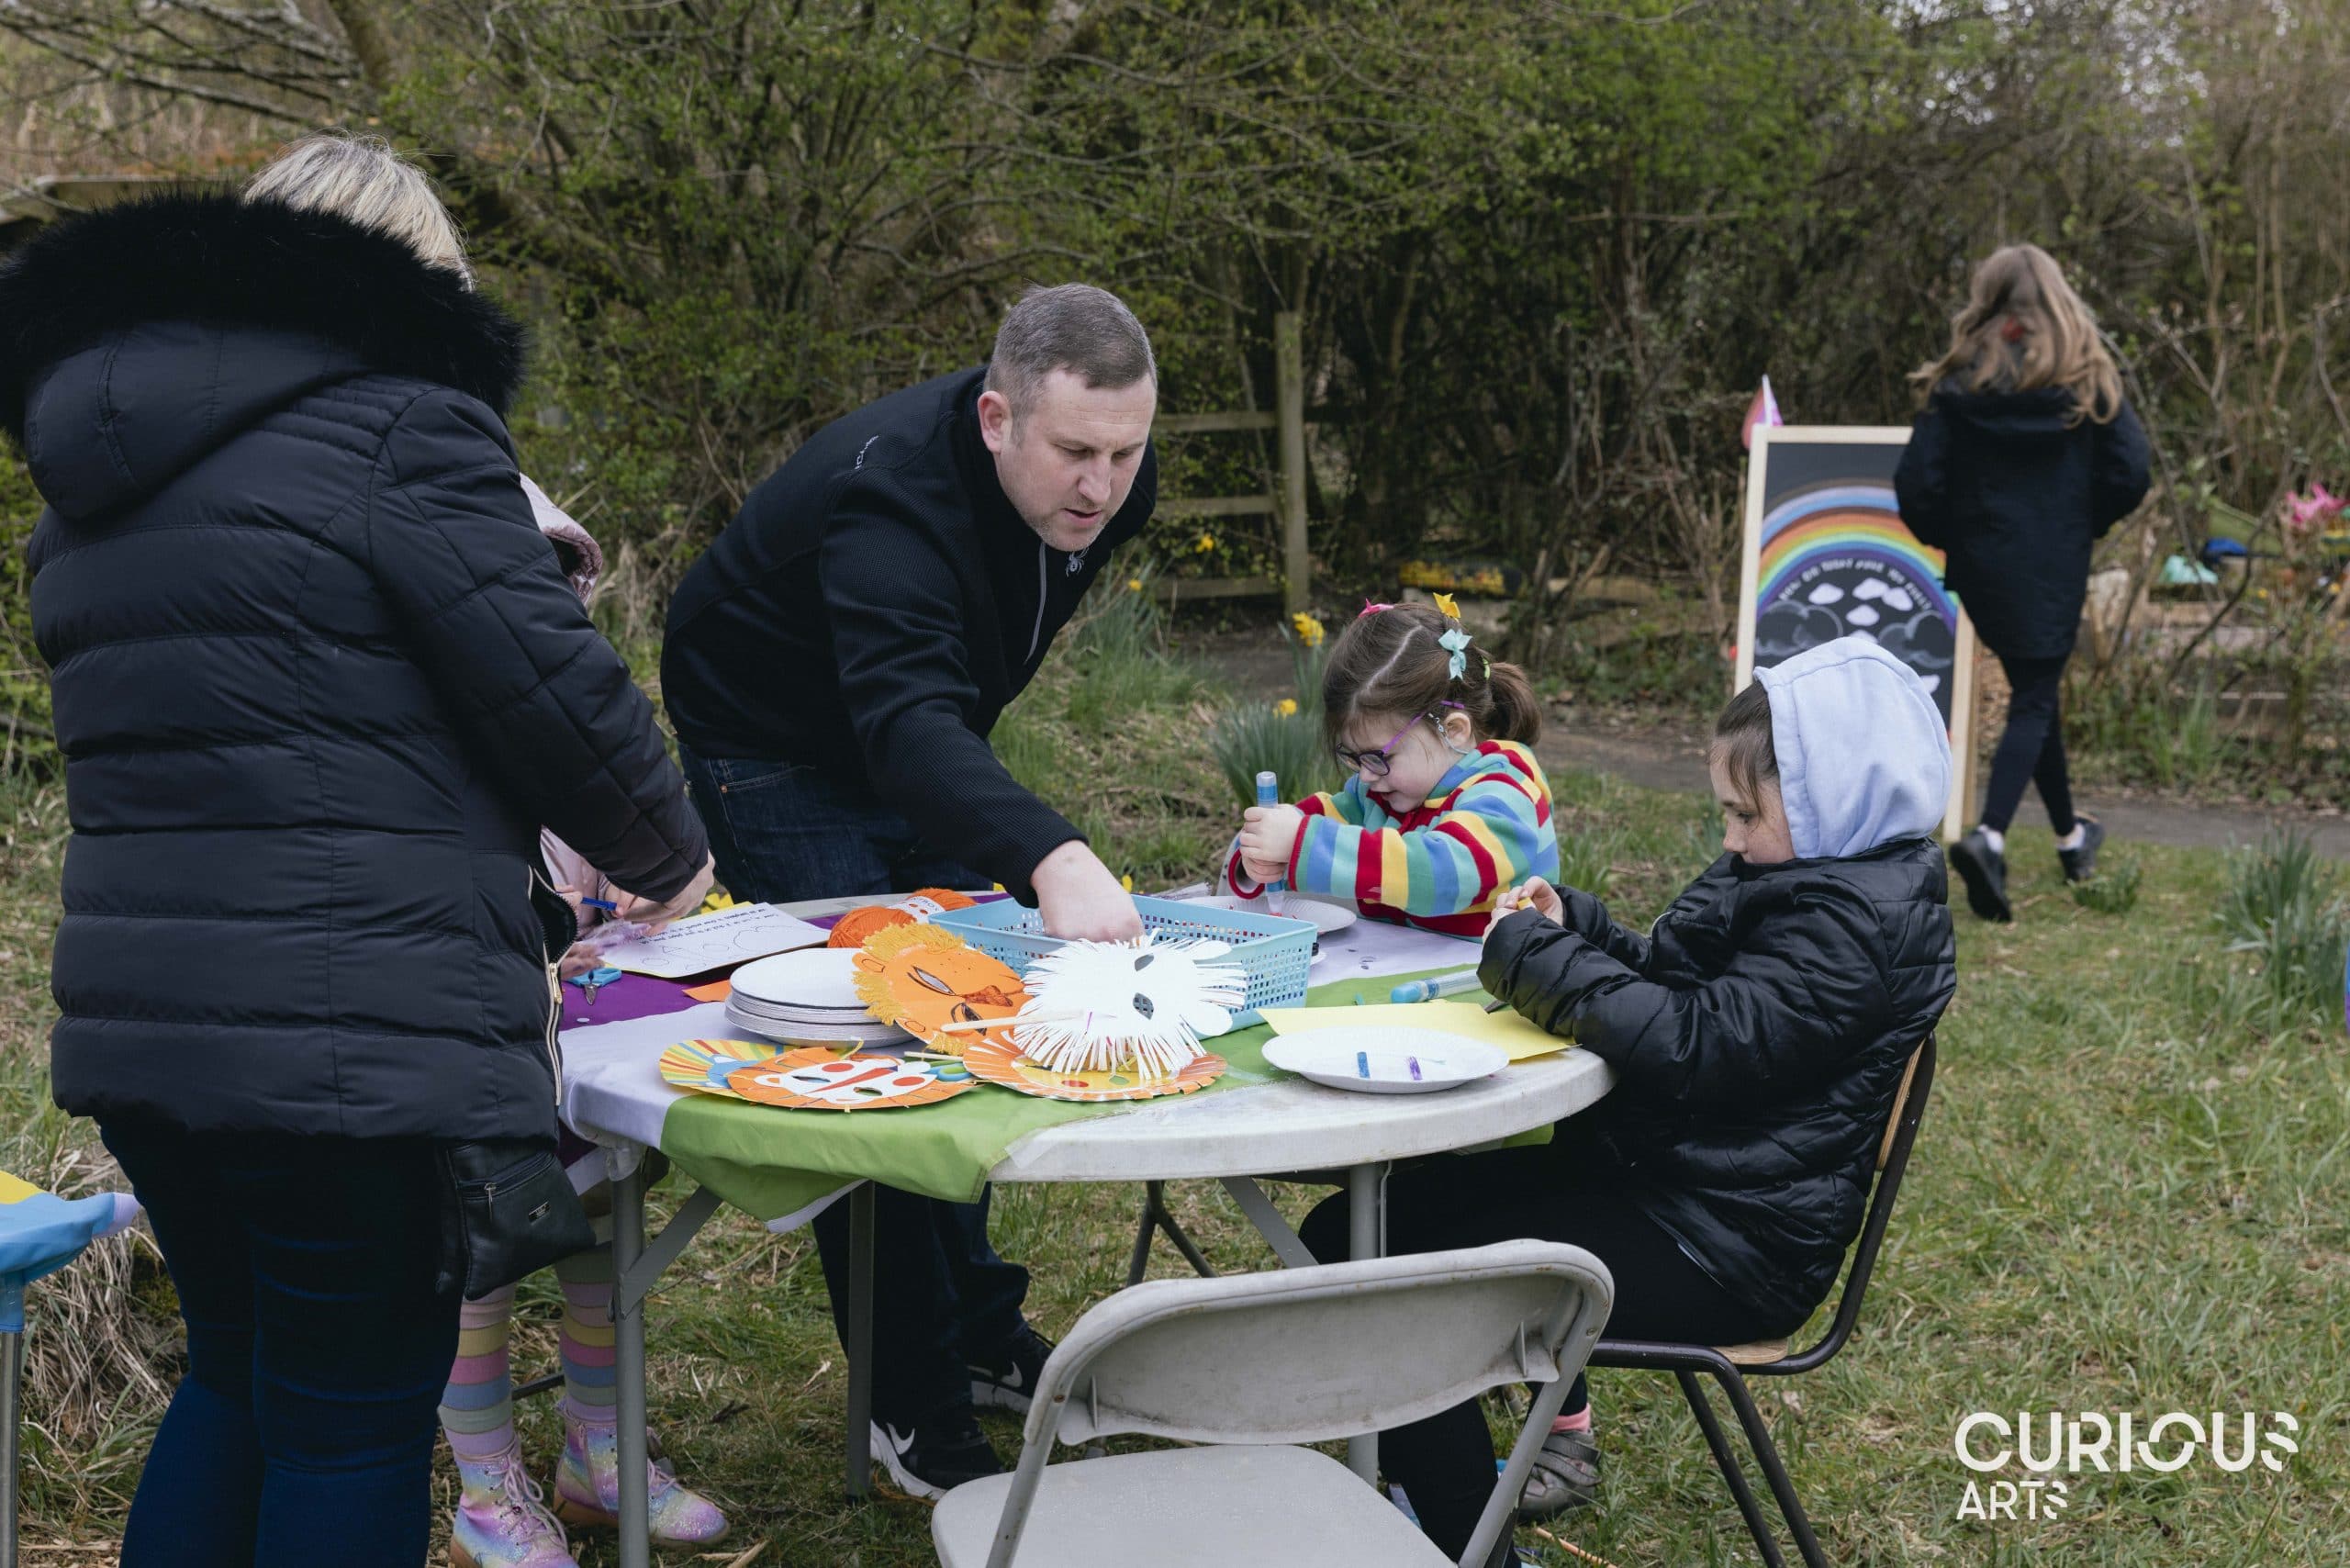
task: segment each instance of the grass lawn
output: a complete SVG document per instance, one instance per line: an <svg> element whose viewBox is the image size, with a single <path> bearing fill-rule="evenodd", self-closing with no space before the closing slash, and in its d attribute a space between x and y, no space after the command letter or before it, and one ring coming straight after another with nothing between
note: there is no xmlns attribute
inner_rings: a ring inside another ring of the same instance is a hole
<svg viewBox="0 0 2350 1568"><path fill-rule="evenodd" d="M1961 991L1942 1030L1941 1074L1873 1297L1852 1346L1822 1373L1759 1389L1830 1555L1841 1562L2287 1563L2338 1561L2350 1530L2350 1080L2338 1010L2277 1008L2212 923L2228 875L2218 854L2140 848L2144 887L2133 911L2095 914L2065 896L2045 833L2013 834L2020 921L2003 930L1960 919ZM654 1414L683 1475L726 1505L738 1527L725 1552L660 1554L665 1563L899 1565L930 1563L926 1509L903 1499L847 1507L837 1484L844 1377L811 1237L776 1237L732 1215L708 1229L652 1302ZM1079 646L1016 709L1001 738L1014 768L1074 814L1144 887L1200 874L1237 818L1200 741L1213 686L1178 666L1134 667ZM168 1290L150 1257L118 1245L34 1290L26 1561L95 1564L105 1551L40 1551L41 1543L105 1541L117 1533L160 1390L173 1373ZM2283 1472L2224 1473L2201 1455L2184 1470L2082 1476L2054 1522L1959 1520L1967 1472L1952 1450L1956 1423L1973 1410L2135 1413L2290 1412L2300 1449ZM1669 1380L1618 1372L1595 1380L1606 1475L1604 1506L1564 1518L1557 1534L1620 1567L1754 1561L1735 1513ZM63 820L55 792L18 789L0 867L1 1111L10 1133L6 1166L71 1186L92 1183L86 1133L45 1108L46 960ZM1703 802L1578 775L1554 779L1568 862L1589 879L1604 860L1619 917L1645 922L1713 852ZM1035 1271L1031 1316L1056 1335L1122 1278L1136 1194L1127 1189L1025 1187L997 1193L998 1246ZM1186 1222L1221 1267L1266 1268L1271 1260L1219 1189L1197 1182L1172 1190ZM526 1284L517 1368L525 1376L554 1366L554 1285ZM559 1439L544 1401L525 1412L526 1450L549 1472ZM1520 1542L1546 1564L1579 1561L1528 1532ZM582 1563L613 1562L610 1537L588 1537ZM1321 1194L1296 1187L1278 1194L1293 1218ZM1017 1425L990 1418L1001 1451L1016 1451ZM683 1191L674 1178L654 1200L665 1211Z"/></svg>

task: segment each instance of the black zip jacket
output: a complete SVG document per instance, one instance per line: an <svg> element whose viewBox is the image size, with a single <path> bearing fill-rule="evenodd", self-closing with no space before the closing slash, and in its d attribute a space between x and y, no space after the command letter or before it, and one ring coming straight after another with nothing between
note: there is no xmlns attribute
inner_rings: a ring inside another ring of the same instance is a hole
<svg viewBox="0 0 2350 1568"><path fill-rule="evenodd" d="M977 424L984 367L934 379L886 398L822 429L753 493L739 514L688 573L670 607L663 668L665 700L682 743L702 756L811 765L850 791L873 797L908 820L935 851L966 863L1032 902L1031 872L1056 846L1082 835L1009 776L986 739L1002 711L1031 681L1051 644L1115 548L1140 532L1155 506L1156 454L1147 451L1127 501L1087 550L1071 555L1047 547L1005 498Z"/></svg>
<svg viewBox="0 0 2350 1568"><path fill-rule="evenodd" d="M1726 855L1690 886L1643 937L1614 923L1596 898L1565 888L1563 925L1530 911L1507 917L1486 938L1480 980L1538 1025L1570 1037L1618 1070L1617 1086L1597 1105L1561 1125L1556 1137L1593 1142L1623 1169L1627 1195L1677 1238L1692 1260L1781 1332L1792 1331L1823 1300L1863 1221L1877 1147L1907 1060L1932 1029L1955 991L1954 946L1942 852L1930 839L1908 837L1861 856L1755 867Z"/></svg>
<svg viewBox="0 0 2350 1568"><path fill-rule="evenodd" d="M1945 381L1919 414L1894 479L1902 521L1921 542L1947 552L1946 584L1961 599L1985 645L2006 658L2060 658L2070 655L2077 634L2094 543L2138 506L2148 489L2150 452L2144 428L2126 403L2109 424L2073 419L2073 395L2060 387L1974 393Z"/></svg>

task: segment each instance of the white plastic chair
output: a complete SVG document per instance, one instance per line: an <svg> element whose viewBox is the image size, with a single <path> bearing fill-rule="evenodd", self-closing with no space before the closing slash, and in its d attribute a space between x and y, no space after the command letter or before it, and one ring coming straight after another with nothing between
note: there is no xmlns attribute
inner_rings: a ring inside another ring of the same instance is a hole
<svg viewBox="0 0 2350 1568"><path fill-rule="evenodd" d="M1087 1312L1046 1362L1035 1393L1017 1470L956 1487L935 1507L932 1535L944 1568L1177 1568L1343 1563L1348 1568L1438 1568L1448 1560L1384 1496L1326 1454L1290 1445L1350 1436L1425 1417L1498 1384L1528 1381L1543 1386L1461 1562L1481 1565L1506 1528L1534 1456L1609 1313L1613 1281L1597 1258L1571 1245L1516 1241L1483 1248L1216 1278L1154 1281L1120 1292ZM1047 1464L1053 1445L1129 1433L1210 1445Z"/></svg>

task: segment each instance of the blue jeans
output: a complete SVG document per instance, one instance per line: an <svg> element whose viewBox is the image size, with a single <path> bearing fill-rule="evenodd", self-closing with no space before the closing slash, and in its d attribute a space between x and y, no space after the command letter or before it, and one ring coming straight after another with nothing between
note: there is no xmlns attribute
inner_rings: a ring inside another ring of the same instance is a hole
<svg viewBox="0 0 2350 1568"><path fill-rule="evenodd" d="M876 1184L874 1418L905 1429L969 1410L969 1360L991 1361L1021 1331L1028 1272L997 1256L987 1239L987 1193L976 1204L952 1204ZM704 758L679 748L693 802L706 824L720 879L733 896L765 902L856 895L882 898L928 885L970 890L987 881L927 845L903 818L867 799L859 799L809 767L744 759ZM814 1226L839 1331L848 1247L848 1204L836 1203L817 1218Z"/></svg>
<svg viewBox="0 0 2350 1568"><path fill-rule="evenodd" d="M115 1120L100 1130L144 1206L175 1287L188 1336L188 1366L162 1422L134 1497L119 1559L124 1568L417 1568L427 1553L436 1408L457 1343L458 1298L433 1291L442 1227L434 1153L421 1141L187 1133L173 1126Z"/></svg>

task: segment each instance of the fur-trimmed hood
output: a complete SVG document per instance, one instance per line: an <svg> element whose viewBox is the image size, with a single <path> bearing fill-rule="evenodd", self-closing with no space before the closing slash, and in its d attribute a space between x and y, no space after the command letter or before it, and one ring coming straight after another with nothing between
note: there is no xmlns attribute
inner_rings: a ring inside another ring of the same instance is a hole
<svg viewBox="0 0 2350 1568"><path fill-rule="evenodd" d="M105 490L141 489L234 431L230 420L258 418L278 396L368 370L416 377L473 395L503 416L521 380L526 339L518 322L449 271L426 265L402 242L332 216L217 194L178 194L143 199L60 221L0 266L0 425L28 454L45 495L62 510L75 510L45 480L84 469L114 473ZM142 355L169 386L143 388L144 453L123 451L122 395ZM95 411L106 431L101 452L40 451L81 433L60 428ZM124 362L126 342L140 351Z"/></svg>

